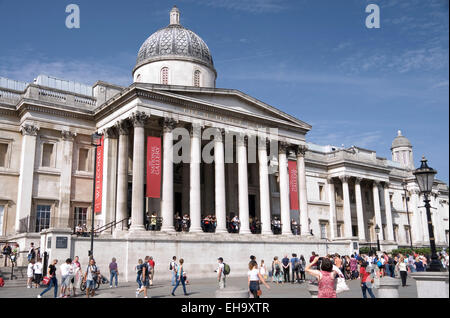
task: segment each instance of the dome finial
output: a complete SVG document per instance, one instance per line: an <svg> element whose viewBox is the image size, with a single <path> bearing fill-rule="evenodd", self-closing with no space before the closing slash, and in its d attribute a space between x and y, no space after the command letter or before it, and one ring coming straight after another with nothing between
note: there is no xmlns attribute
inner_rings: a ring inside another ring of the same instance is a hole
<svg viewBox="0 0 450 318"><path fill-rule="evenodd" d="M398 136L402 136L402 134L401 130L398 130Z"/></svg>
<svg viewBox="0 0 450 318"><path fill-rule="evenodd" d="M174 6L170 12L170 25L179 25L180 19L180 12L178 8L177 8L175 4Z"/></svg>

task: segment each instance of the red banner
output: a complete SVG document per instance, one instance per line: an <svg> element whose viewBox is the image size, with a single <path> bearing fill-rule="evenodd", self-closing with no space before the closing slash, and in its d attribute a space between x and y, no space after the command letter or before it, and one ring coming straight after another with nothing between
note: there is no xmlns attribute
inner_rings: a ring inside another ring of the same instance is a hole
<svg viewBox="0 0 450 318"><path fill-rule="evenodd" d="M299 210L298 193L297 162L295 161L288 161L289 177L290 200L290 209L293 210Z"/></svg>
<svg viewBox="0 0 450 318"><path fill-rule="evenodd" d="M101 213L102 205L102 194L103 172L103 164L104 136L102 136L100 146L97 147L96 168L95 190L95 194L94 211L96 213Z"/></svg>
<svg viewBox="0 0 450 318"><path fill-rule="evenodd" d="M147 178L146 197L155 198L160 198L161 186L161 137L147 137Z"/></svg>

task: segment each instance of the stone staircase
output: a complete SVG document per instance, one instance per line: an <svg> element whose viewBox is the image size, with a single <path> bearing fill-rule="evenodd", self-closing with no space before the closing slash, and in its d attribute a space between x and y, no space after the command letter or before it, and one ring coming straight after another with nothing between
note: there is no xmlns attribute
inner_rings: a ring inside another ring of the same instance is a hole
<svg viewBox="0 0 450 318"><path fill-rule="evenodd" d="M13 275L11 280L11 274L12 268L10 267L0 267L0 275L4 280L5 284L4 287L24 287L26 286L27 278L27 268L25 267L14 267Z"/></svg>

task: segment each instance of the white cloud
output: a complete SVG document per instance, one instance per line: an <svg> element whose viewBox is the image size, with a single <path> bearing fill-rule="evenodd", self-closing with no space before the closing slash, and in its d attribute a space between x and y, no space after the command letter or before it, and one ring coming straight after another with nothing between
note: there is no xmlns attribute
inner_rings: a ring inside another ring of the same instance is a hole
<svg viewBox="0 0 450 318"><path fill-rule="evenodd" d="M183 0L187 2L192 2L197 4L204 5L211 7L221 8L238 11L242 11L251 13L255 14L260 13L277 12L282 11L288 8L287 0Z"/></svg>

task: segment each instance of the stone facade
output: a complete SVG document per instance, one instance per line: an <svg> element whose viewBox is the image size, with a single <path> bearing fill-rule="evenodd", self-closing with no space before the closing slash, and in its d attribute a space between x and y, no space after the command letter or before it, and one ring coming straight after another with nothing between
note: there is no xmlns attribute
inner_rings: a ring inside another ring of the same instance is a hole
<svg viewBox="0 0 450 318"><path fill-rule="evenodd" d="M99 131L104 137L103 186L102 211L94 219L96 229L110 224L94 245L104 263L115 255L131 277L137 258L150 254L164 260L174 255L189 255L197 268L204 269L194 275L208 275L218 255L232 259L244 274L247 257L252 253L267 260L282 253L295 252L306 255L312 251L350 253L359 246L376 244L375 225L382 229L379 235L383 250L408 245L424 246L429 244L425 211L412 170L413 155L411 143L400 133L392 147L393 161L378 157L375 151L355 147L347 148L314 145L305 141L310 125L237 90L215 88L212 78L203 88L192 84L192 65L185 68L185 81L163 84L158 82L159 68L150 62L143 66L149 72L157 72L153 80L139 79L127 88L99 81L92 88L92 96L36 84L28 84L23 91L0 86L0 236L2 240L18 241L24 249L32 240L37 244L41 236L41 250L56 255L87 257L88 240L70 234L78 223L91 224L94 151L91 145L91 134ZM146 136L162 137L163 152L162 199L145 198ZM431 199L433 223L437 246L448 246L448 185L436 179ZM191 145L187 154L188 162L173 164L171 160L175 128L186 127ZM287 165L289 159L297 163L299 210L290 210ZM177 212L191 215L191 233L174 233L174 216ZM156 212L162 219L161 232L146 232L144 226L145 212ZM49 247L47 238L58 233L69 233L70 242L66 252L57 251L54 243ZM216 234L202 233L200 221L207 214L215 214L217 218ZM242 225L239 234L227 234L226 218L239 215ZM233 163L226 162L227 150L224 146L229 135L237 136L232 148ZM274 236L270 223L275 215L282 220L282 236ZM212 144L201 135L208 127L222 131ZM261 234L251 234L248 223L250 217L261 220ZM210 145L214 151L214 162L203 162L201 154ZM292 218L300 224L300 236L293 236L290 226ZM278 130L276 135L261 135L262 128ZM172 57L159 56L171 69ZM180 72L180 62L178 57L174 66ZM183 63L193 62L188 55Z"/></svg>

